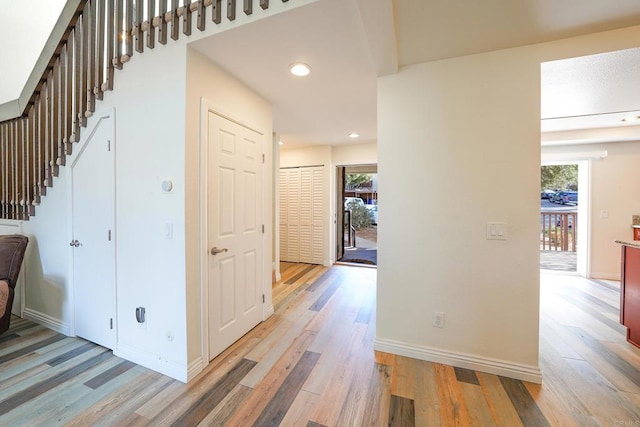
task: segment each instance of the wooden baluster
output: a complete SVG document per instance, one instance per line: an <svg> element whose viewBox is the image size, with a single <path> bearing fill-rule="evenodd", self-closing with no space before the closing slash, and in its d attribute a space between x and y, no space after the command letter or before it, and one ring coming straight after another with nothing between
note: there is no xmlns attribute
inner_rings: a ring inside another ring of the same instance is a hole
<svg viewBox="0 0 640 427"><path fill-rule="evenodd" d="M72 147L75 120L74 117L73 84L74 80L74 43L75 35L71 35L67 41L65 51L66 62L65 103L65 154L70 156Z"/></svg>
<svg viewBox="0 0 640 427"><path fill-rule="evenodd" d="M89 36L88 27L89 16L87 12L87 7L85 4L85 12L82 16L82 25L80 25L80 35L79 39L80 55L79 60L80 68L79 73L80 79L77 93L80 99L78 106L78 121L83 128L87 126L87 118L85 115L85 107L87 104L87 72L89 68ZM78 141L80 141L80 133L78 133Z"/></svg>
<svg viewBox="0 0 640 427"><path fill-rule="evenodd" d="M52 177L51 170L50 145L52 145L52 136L51 131L53 127L52 100L51 90L53 85L52 78L51 79L52 73L50 73L44 86L43 87L44 113L44 127L43 150L44 172L44 178L43 182L44 186L49 187L51 186L51 181Z"/></svg>
<svg viewBox="0 0 640 427"><path fill-rule="evenodd" d="M5 123L4 126L3 140L4 148L3 152L4 166L4 173L3 175L5 184L4 187L4 193L3 198L5 206L4 209L4 218L11 218L11 195L10 178L11 174L10 161L10 128L9 123Z"/></svg>
<svg viewBox="0 0 640 427"><path fill-rule="evenodd" d="M227 0L227 17L229 21L234 21L236 17L236 0Z"/></svg>
<svg viewBox="0 0 640 427"><path fill-rule="evenodd" d="M82 19L79 17L74 30L74 38L73 51L74 67L73 86L74 90L73 97L73 123L72 142L78 142L80 137L81 115L81 96L82 66Z"/></svg>
<svg viewBox="0 0 640 427"><path fill-rule="evenodd" d="M45 158L46 154L46 99L46 83L42 90L41 90L38 102L38 114L39 120L38 129L39 127L38 136L39 136L38 143L38 191L40 196L46 196L46 186L44 185L45 177L45 168L46 162Z"/></svg>
<svg viewBox="0 0 640 427"><path fill-rule="evenodd" d="M66 144L68 140L68 130L69 128L67 124L68 117L67 112L67 79L68 75L67 62L67 42L62 47L59 58L60 64L59 112L60 116L60 131L58 153L58 165L65 166L66 162Z"/></svg>
<svg viewBox="0 0 640 427"><path fill-rule="evenodd" d="M59 57L54 64L53 75L53 85L51 93L52 99L52 110L53 114L52 133L52 142L50 147L51 151L51 172L53 176L58 176L59 164L59 148L61 144L61 92L60 88L61 76L61 62Z"/></svg>
<svg viewBox="0 0 640 427"><path fill-rule="evenodd" d="M133 0L126 0L126 21L125 28L123 33L124 39L125 50L124 54L122 58L122 62L124 63L128 62L131 58L133 54L133 36L132 32L133 26Z"/></svg>
<svg viewBox="0 0 640 427"><path fill-rule="evenodd" d="M153 25L155 14L155 6L156 0L147 0L147 20L148 24L146 40L147 47L152 50L155 46L155 26Z"/></svg>
<svg viewBox="0 0 640 427"><path fill-rule="evenodd" d="M192 17L191 4L191 0L184 0L183 15L183 32L186 36L190 36L192 33Z"/></svg>
<svg viewBox="0 0 640 427"><path fill-rule="evenodd" d="M11 191L10 195L11 199L11 219L17 219L18 191L18 176L19 172L17 169L18 148L17 139L17 120L13 120L9 123L10 127L10 151L11 173L10 179L11 183Z"/></svg>
<svg viewBox="0 0 640 427"><path fill-rule="evenodd" d="M206 28L206 13L205 0L199 0L197 10L197 27L200 31L204 31Z"/></svg>
<svg viewBox="0 0 640 427"><path fill-rule="evenodd" d="M27 216L33 215L32 211L33 205L33 186L34 178L33 155L34 127L34 119L33 121L35 107L31 107L29 110L27 120L27 136L25 152L26 154L26 170L25 197L26 212Z"/></svg>
<svg viewBox="0 0 640 427"><path fill-rule="evenodd" d="M174 41L179 39L179 19L178 14L179 0L172 0L171 19L171 37Z"/></svg>
<svg viewBox="0 0 640 427"><path fill-rule="evenodd" d="M244 0L244 5L243 9L245 14L247 15L251 15L253 12L253 0Z"/></svg>
<svg viewBox="0 0 640 427"><path fill-rule="evenodd" d="M8 139L8 124L2 123L0 126L0 160L2 169L0 177L8 177L8 155L7 151ZM7 202L8 188L8 179L3 178L1 182L1 194L2 214L2 218L8 218L8 206Z"/></svg>
<svg viewBox="0 0 640 427"><path fill-rule="evenodd" d="M20 196L19 202L20 208L20 214L18 219L25 220L29 219L27 200L28 200L27 185L28 154L27 143L28 134L27 123L27 118L21 118L19 126L20 128L20 145L19 149L20 159L20 188L19 186Z"/></svg>
<svg viewBox="0 0 640 427"><path fill-rule="evenodd" d="M114 41L115 43L115 56L113 62L114 67L118 69L122 69L123 64L122 62L123 46L125 34L123 28L124 22L124 0L116 0L117 4L116 5L116 37Z"/></svg>
<svg viewBox="0 0 640 427"><path fill-rule="evenodd" d="M31 192L32 196L31 201L32 206L35 206L39 201L39 196L37 182L37 150L39 125L38 108L35 102L30 111L30 133L31 137L29 142L30 152L30 160L31 164L29 185L31 186Z"/></svg>
<svg viewBox="0 0 640 427"><path fill-rule="evenodd" d="M220 24L221 22L221 0L213 0L212 5L212 21L216 24Z"/></svg>
<svg viewBox="0 0 640 427"><path fill-rule="evenodd" d="M107 36L106 45L107 49L106 56L106 77L102 89L104 91L113 90L114 69L115 51L115 45L117 44L118 34L115 25L115 15L116 11L114 5L115 0L107 0L106 20L107 30Z"/></svg>
<svg viewBox="0 0 640 427"><path fill-rule="evenodd" d="M266 10L269 6L269 0L260 0L260 7L264 10Z"/></svg>
<svg viewBox="0 0 640 427"><path fill-rule="evenodd" d="M2 219L7 218L7 210L6 197L8 184L8 180L3 177L8 177L7 164L8 160L6 150L6 146L8 138L8 125L5 123L0 123L0 176L4 178L0 182L0 192L1 214Z"/></svg>
<svg viewBox="0 0 640 427"><path fill-rule="evenodd" d="M103 99L103 91L105 60L105 30L106 26L105 11L105 0L97 0L98 4L96 14L97 14L96 35L96 60L95 79L93 87L96 99L101 100Z"/></svg>
<svg viewBox="0 0 640 427"><path fill-rule="evenodd" d="M19 149L20 145L19 142L21 138L19 126L20 119L15 119L11 122L13 129L12 147L13 153L13 191L12 195L13 201L13 213L12 217L15 219L19 219L20 215L20 187L21 183L20 179L21 173L19 166L21 158L21 154Z"/></svg>
<svg viewBox="0 0 640 427"><path fill-rule="evenodd" d="M89 7L89 3L86 3L82 17L80 44L81 50L81 77L79 83L80 89L79 93L80 97L80 103L78 111L78 115L81 127L87 127L87 118L84 112L88 111L88 83L87 76L89 68L89 24L90 18Z"/></svg>
<svg viewBox="0 0 640 427"><path fill-rule="evenodd" d="M159 21L159 43L166 46L167 40L167 23L165 18L165 14L167 9L167 0L160 0Z"/></svg>
<svg viewBox="0 0 640 427"><path fill-rule="evenodd" d="M135 21L134 25L135 43L135 50L141 54L144 50L144 34L142 30L142 26L144 19L144 0L136 0L135 5Z"/></svg>
<svg viewBox="0 0 640 427"><path fill-rule="evenodd" d="M7 218L13 219L14 209L14 184L13 145L13 127L11 122L7 122L7 137L6 141L7 151L7 174L4 176L8 183L7 194Z"/></svg>
<svg viewBox="0 0 640 427"><path fill-rule="evenodd" d="M96 69L96 6L94 1L88 1L85 6L85 14L86 24L84 28L86 32L84 40L86 43L86 49L85 51L87 56L86 61L87 68L86 69L86 108L84 114L85 118L92 116L95 111L95 96L94 89Z"/></svg>
<svg viewBox="0 0 640 427"><path fill-rule="evenodd" d="M9 164L10 172L8 176L9 184L9 195L10 207L9 205L10 213L9 219L15 219L15 177L16 173L15 168L15 153L16 149L15 142L15 120L8 122L9 131L8 150L9 160Z"/></svg>

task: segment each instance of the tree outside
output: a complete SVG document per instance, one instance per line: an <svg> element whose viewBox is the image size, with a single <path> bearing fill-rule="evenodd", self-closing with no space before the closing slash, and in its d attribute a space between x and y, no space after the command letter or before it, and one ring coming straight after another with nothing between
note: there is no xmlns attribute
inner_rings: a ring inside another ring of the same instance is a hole
<svg viewBox="0 0 640 427"><path fill-rule="evenodd" d="M578 191L578 165L575 164L571 165L557 165L541 166L541 190L563 190Z"/></svg>

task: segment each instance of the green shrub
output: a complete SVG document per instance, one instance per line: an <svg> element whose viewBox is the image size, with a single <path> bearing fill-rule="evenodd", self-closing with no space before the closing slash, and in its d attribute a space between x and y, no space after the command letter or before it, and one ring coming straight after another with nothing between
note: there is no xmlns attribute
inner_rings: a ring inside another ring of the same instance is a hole
<svg viewBox="0 0 640 427"><path fill-rule="evenodd" d="M351 220L352 224L356 230L359 230L371 227L373 220L373 213L368 209L364 206L359 204L353 203L348 203L348 208L351 212ZM347 216L345 213L345 226L348 226L347 220Z"/></svg>

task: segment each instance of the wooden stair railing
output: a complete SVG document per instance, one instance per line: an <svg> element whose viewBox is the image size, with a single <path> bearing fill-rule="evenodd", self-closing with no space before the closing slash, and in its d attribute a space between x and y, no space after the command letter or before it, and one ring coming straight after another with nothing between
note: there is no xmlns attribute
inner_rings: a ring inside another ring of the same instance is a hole
<svg viewBox="0 0 640 427"><path fill-rule="evenodd" d="M121 70L135 52L142 53L145 48L154 49L155 43L166 44L168 32L172 40L179 40L182 20L182 34L189 36L192 31L192 14L196 12L196 28L201 31L206 30L207 8L211 9L210 18L215 25L222 22L222 0L172 0L169 9L166 0L79 0L78 6L20 117L0 122L0 219L27 220L35 214L35 209L59 172L59 166L64 166L68 155L72 154L73 144L79 142L81 129L87 125L87 119L95 112L96 100L103 100L103 92L113 90L115 69ZM254 1L264 10L270 6L268 0L242 0L243 13L252 15ZM226 18L232 22L236 16L236 0L225 0Z"/></svg>

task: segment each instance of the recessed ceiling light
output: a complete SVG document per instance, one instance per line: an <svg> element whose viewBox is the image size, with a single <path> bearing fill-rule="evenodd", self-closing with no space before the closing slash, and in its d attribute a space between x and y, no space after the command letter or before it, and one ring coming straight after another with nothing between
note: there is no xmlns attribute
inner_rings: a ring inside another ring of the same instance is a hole
<svg viewBox="0 0 640 427"><path fill-rule="evenodd" d="M356 133L357 132L353 132L348 135L349 138L355 138L353 139L360 137L360 134Z"/></svg>
<svg viewBox="0 0 640 427"><path fill-rule="evenodd" d="M278 143L280 146L284 145L284 142L283 141L279 141Z"/></svg>
<svg viewBox="0 0 640 427"><path fill-rule="evenodd" d="M302 63L295 63L290 66L290 72L294 75L300 77L304 77L310 74L311 70L310 66L306 64Z"/></svg>

